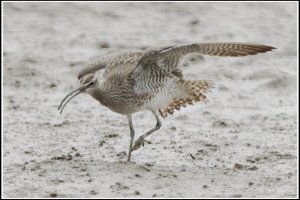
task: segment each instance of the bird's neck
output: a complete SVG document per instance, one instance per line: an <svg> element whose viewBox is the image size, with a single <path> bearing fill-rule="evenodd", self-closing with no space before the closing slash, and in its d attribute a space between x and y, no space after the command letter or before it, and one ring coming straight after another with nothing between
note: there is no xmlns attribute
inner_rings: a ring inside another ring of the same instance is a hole
<svg viewBox="0 0 300 200"><path fill-rule="evenodd" d="M105 106L110 107L111 102L111 98L109 96L107 91L103 88L97 87L99 88L94 89L96 90L91 91L90 95L100 102L101 104Z"/></svg>

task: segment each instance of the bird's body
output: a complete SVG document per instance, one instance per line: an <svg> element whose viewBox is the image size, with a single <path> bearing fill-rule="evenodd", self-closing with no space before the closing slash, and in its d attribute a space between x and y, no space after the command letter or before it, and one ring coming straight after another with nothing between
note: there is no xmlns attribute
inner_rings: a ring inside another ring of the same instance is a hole
<svg viewBox="0 0 300 200"><path fill-rule="evenodd" d="M60 105L59 109L63 110L65 106L73 97L82 92L87 92L102 104L113 111L127 116L129 121L131 137L128 159L129 160L132 151L138 149L143 143L145 137L160 128L161 124L157 112L163 117L173 113L175 109L179 110L181 106L185 106L194 102L206 100L205 94L212 86L212 82L204 80L185 80L180 67L180 63L186 54L193 53L199 53L207 55L230 56L244 56L272 50L273 47L263 45L240 43L202 43L196 44L152 47L144 51L138 50L126 50L111 54L101 58L95 62L88 65L79 72L78 78L82 86L68 95L62 103L72 94L76 91L79 91L67 101L64 106ZM134 132L131 117L133 113L144 110L149 110L153 112L157 120L157 126L152 129L138 139L133 146ZM97 77L97 71L101 69L105 69L102 77Z"/></svg>
<svg viewBox="0 0 300 200"><path fill-rule="evenodd" d="M203 93L211 87L210 82L200 81L186 81L182 79L183 75L179 68L175 68L175 70L170 73L162 73L153 66L153 71L150 71L151 75L142 76L137 79L134 75L138 62L143 55L141 51L128 51L123 51L111 54L103 58L106 62L111 63L118 58L118 61L106 69L98 86L98 90L94 90L89 93L102 104L106 106L115 112L126 115L129 114L144 110L151 110L160 111L160 113L164 118L167 114L166 111L169 105L175 100L181 99L182 105L191 98L188 103L196 99L193 98L194 92L188 87L197 85L195 84L203 85ZM89 81L90 76L85 76L81 78L83 82ZM169 112L172 112L169 106Z"/></svg>

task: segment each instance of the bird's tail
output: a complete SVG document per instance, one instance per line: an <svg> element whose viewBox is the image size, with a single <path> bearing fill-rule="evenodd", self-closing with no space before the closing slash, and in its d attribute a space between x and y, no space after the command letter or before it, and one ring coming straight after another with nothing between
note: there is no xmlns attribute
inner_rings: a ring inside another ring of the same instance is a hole
<svg viewBox="0 0 300 200"><path fill-rule="evenodd" d="M173 114L175 109L179 111L181 106L186 107L186 105L192 105L194 101L195 102L204 101L208 98L203 94L207 92L212 88L213 88L213 84L211 81L203 80L187 80L179 79L177 83L178 89L181 91L179 96L177 97L172 99L172 100L166 108L160 109L159 110L160 115L165 118L169 114Z"/></svg>

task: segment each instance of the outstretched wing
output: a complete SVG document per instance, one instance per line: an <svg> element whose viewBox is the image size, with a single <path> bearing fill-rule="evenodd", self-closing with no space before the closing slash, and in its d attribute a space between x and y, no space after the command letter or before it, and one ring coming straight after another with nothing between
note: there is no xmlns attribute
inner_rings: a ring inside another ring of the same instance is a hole
<svg viewBox="0 0 300 200"><path fill-rule="evenodd" d="M198 53L206 55L225 56L235 56L233 57L242 56L253 55L259 53L263 53L276 48L264 45L257 44L239 43L199 43L197 44L191 44L172 46L165 47L159 48L151 48L145 51L143 55L131 75L135 82L135 88L136 92L141 94L146 93L156 88L158 84L148 84L153 82L157 83L158 77L163 77L167 76L174 75L179 71L179 64L187 54L192 53ZM143 86L146 81L148 87ZM151 80L155 78L155 81Z"/></svg>
<svg viewBox="0 0 300 200"><path fill-rule="evenodd" d="M259 53L263 53L276 48L264 45L257 44L241 43L199 43L197 44L188 44L184 45L172 46L168 48L164 48L146 51L143 55L140 60L133 76L138 76L142 74L142 73L146 73L150 70L160 70L161 72L170 73L175 69L179 67L178 65L185 56L190 53L199 53L204 55L225 56L229 56L234 57L252 55Z"/></svg>
<svg viewBox="0 0 300 200"><path fill-rule="evenodd" d="M81 70L78 74L78 79L79 79L84 76L91 73L95 73L97 71L105 68L105 71L103 76L106 76L111 72L121 66L125 68L126 68L126 66L137 64L143 54L143 51L139 50L125 50L121 51L104 56L91 63L90 63Z"/></svg>

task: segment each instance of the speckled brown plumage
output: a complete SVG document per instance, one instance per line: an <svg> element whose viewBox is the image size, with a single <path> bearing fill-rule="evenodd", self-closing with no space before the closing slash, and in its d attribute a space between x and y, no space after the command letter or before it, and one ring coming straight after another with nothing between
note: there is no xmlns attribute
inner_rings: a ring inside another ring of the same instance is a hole
<svg viewBox="0 0 300 200"><path fill-rule="evenodd" d="M65 97L59 107L62 112L67 103L74 97L83 92L87 92L102 104L113 111L127 116L129 122L131 137L128 159L129 162L132 151L137 149L144 144L144 138L160 128L162 123L157 115L158 111L163 118L184 106L198 102L203 101L207 99L205 93L212 88L212 82L204 80L185 80L180 66L181 62L186 55L192 53L199 53L204 55L225 56L231 56L233 57L251 55L271 51L274 47L264 45L244 43L196 43L194 44L159 46L151 47L145 50L125 50L102 57L94 62L89 64L80 71L78 75L81 85L81 87L75 90ZM155 127L138 138L133 146L134 132L131 116L133 113L144 110L151 110L158 121ZM106 69L101 77L98 77L97 72L102 69Z"/></svg>
<svg viewBox="0 0 300 200"><path fill-rule="evenodd" d="M180 80L181 84L187 89L184 90L189 91L190 95L186 98L174 98L169 104L166 108L159 109L159 111L160 115L164 118L168 116L168 114L173 114L175 110L179 111L181 107L186 107L186 105L193 105L193 102L205 101L207 98L204 94L212 88L213 88L213 83L210 81L201 80L199 81L190 81Z"/></svg>

